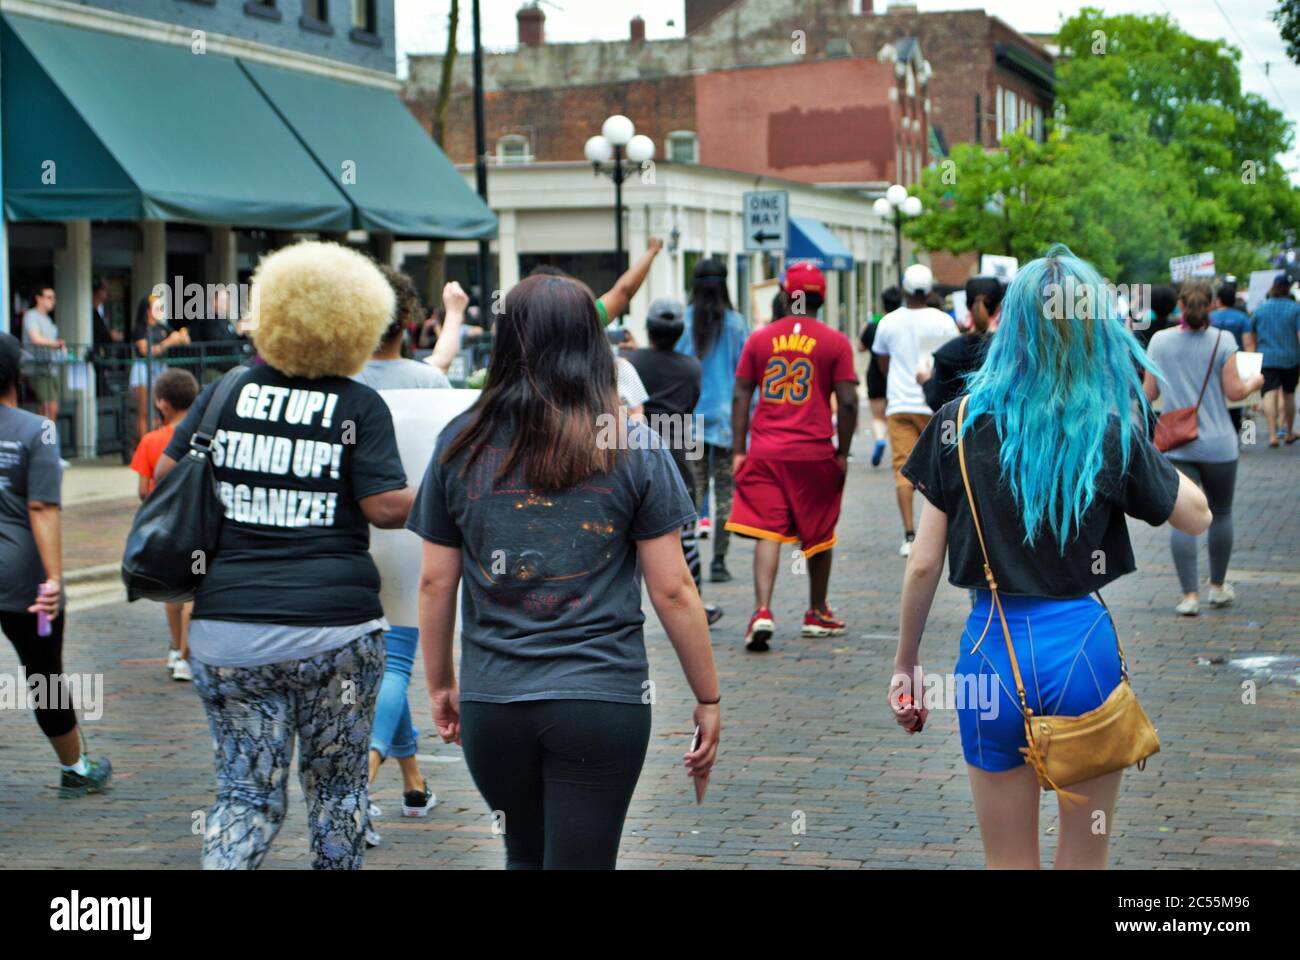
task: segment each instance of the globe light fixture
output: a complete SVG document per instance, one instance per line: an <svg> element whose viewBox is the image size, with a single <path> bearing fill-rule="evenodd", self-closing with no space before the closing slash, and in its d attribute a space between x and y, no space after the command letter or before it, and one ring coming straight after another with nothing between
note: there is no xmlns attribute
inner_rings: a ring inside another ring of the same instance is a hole
<svg viewBox="0 0 1300 960"><path fill-rule="evenodd" d="M626 149L628 159L638 164L642 164L651 161L655 154L655 143L647 136L639 134L632 137L628 142Z"/></svg>
<svg viewBox="0 0 1300 960"><path fill-rule="evenodd" d="M612 144L616 147L626 146L632 139L635 134L635 127L630 119L622 115L613 115L605 120L601 129L601 134Z"/></svg>
<svg viewBox="0 0 1300 960"><path fill-rule="evenodd" d="M885 192L884 196L877 198L872 205L872 209L875 214L886 219L892 219L895 233L895 248L898 283L901 288L903 271L901 252L901 239L902 221L905 216L911 218L919 216L923 211L923 204L919 197L909 195L906 187L899 184L892 184Z"/></svg>
<svg viewBox="0 0 1300 960"><path fill-rule="evenodd" d="M603 136L598 134L589 138L584 145L584 153L587 159L594 164L601 164L609 161L613 154L613 145Z"/></svg>
<svg viewBox="0 0 1300 960"><path fill-rule="evenodd" d="M600 133L591 137L584 143L584 155L592 165L597 175L606 174L615 184L615 246L617 270L621 273L624 268L624 245L622 188L625 181L642 165L653 159L656 151L654 142L650 137L636 134L634 123L625 115L617 114L604 119Z"/></svg>

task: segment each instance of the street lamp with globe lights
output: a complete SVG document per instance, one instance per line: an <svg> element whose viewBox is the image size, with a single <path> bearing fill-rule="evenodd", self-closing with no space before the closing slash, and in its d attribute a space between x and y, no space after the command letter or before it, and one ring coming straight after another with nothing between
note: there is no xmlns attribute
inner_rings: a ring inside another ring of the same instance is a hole
<svg viewBox="0 0 1300 960"><path fill-rule="evenodd" d="M654 142L648 136L636 134L633 122L624 115L612 115L604 121L600 134L591 137L585 142L584 153L598 175L602 173L611 178L615 184L616 246L616 271L621 272L624 268L623 214L622 183L641 165L653 159L655 152Z"/></svg>
<svg viewBox="0 0 1300 960"><path fill-rule="evenodd" d="M888 220L892 218L895 234L897 281L901 290L903 271L901 253L901 234L903 217L918 217L922 212L923 206L919 197L909 195L906 187L895 183L887 189L884 195L874 201L872 209L879 216Z"/></svg>

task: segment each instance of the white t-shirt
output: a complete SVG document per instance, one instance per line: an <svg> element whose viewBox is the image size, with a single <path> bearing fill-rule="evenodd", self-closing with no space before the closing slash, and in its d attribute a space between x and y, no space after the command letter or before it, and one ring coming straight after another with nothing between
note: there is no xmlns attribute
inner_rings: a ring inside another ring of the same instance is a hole
<svg viewBox="0 0 1300 960"><path fill-rule="evenodd" d="M953 319L938 309L927 307L916 309L902 307L882 317L872 346L873 353L890 357L886 388L886 416L903 413L933 414L926 400L923 388L915 380L920 355L930 354L945 342L959 334Z"/></svg>

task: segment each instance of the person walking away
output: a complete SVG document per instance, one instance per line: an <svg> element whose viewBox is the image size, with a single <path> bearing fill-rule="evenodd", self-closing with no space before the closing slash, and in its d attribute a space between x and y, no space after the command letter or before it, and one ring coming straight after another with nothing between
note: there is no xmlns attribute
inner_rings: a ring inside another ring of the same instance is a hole
<svg viewBox="0 0 1300 960"><path fill-rule="evenodd" d="M1004 289L997 277L978 276L968 279L965 288L971 321L971 330L947 342L934 352L932 364L920 363L916 377L918 383L922 386L928 406L935 412L964 392L968 376L983 365L993 328L996 323Z"/></svg>
<svg viewBox="0 0 1300 960"><path fill-rule="evenodd" d="M885 314L891 313L902 305L902 295L898 286L892 286L881 292L883 314L878 314L863 329L860 335L859 350L866 353L866 379L867 393L872 416L872 428L874 440L871 462L873 467L878 467L883 457L888 433L885 409L887 394L886 378L872 350L879 323Z"/></svg>
<svg viewBox="0 0 1300 960"><path fill-rule="evenodd" d="M720 696L703 608L682 554L679 531L694 512L674 461L649 428L620 414L612 355L589 291L570 278L540 275L527 278L511 289L497 323L497 345L480 399L441 432L407 525L425 541L420 586L421 641L435 722L444 741L462 743L470 774L504 835L508 869L613 869L625 817L644 759L650 732L652 692L644 649L641 578L698 702L694 715L700 742L683 757L691 779L708 778L720 735ZM451 660L456 590L463 576L460 683ZM518 376L526 358L530 376Z"/></svg>
<svg viewBox="0 0 1300 960"><path fill-rule="evenodd" d="M199 386L193 375L182 369L172 368L162 372L154 384L154 401L162 426L145 434L136 449L129 467L138 474L138 495L142 502L157 486L156 474L158 463L171 440L177 424L182 421L197 397ZM188 682L193 679L189 658L188 630L193 601L165 602L165 608L170 636L170 644L166 666L174 681Z"/></svg>
<svg viewBox="0 0 1300 960"><path fill-rule="evenodd" d="M33 361L31 380L32 391L36 394L38 415L57 423L60 398L60 379L57 365L66 351L65 341L59 337L58 328L51 315L57 303L53 287L42 286L34 290L33 305L23 315L21 327L24 345L28 346Z"/></svg>
<svg viewBox="0 0 1300 960"><path fill-rule="evenodd" d="M1150 402L1163 394L1167 411L1196 406L1197 410L1196 437L1191 442L1165 452L1168 459L1203 490L1214 517L1207 536L1210 565L1209 606L1224 607L1235 601L1235 591L1226 579L1233 543L1232 509L1239 449L1239 435L1229 416L1227 402L1241 400L1264 384L1262 372L1248 381L1241 380L1236 363L1237 342L1231 331L1211 326L1211 286L1207 280L1191 279L1182 283L1179 304L1185 326L1167 329L1151 337L1149 358L1163 376L1163 384L1150 369L1144 375L1144 392ZM1199 615L1199 579L1197 567L1197 538L1174 528L1170 536L1171 551L1183 595L1175 610L1186 617Z"/></svg>
<svg viewBox="0 0 1300 960"><path fill-rule="evenodd" d="M409 706L408 689L418 643L418 624L390 625L384 633L385 665L377 699L368 755L368 780L372 791L381 766L390 756L397 761L403 781L401 816L414 818L425 817L438 801L419 768L417 758L419 732L413 722ZM402 351L408 323L425 314L412 278L384 264L378 265L395 298L395 312L372 357L353 379L377 391L393 389L450 389L451 383L439 365L403 358ZM369 847L379 846L382 837L368 824L365 839ZM444 298L459 296L468 300L454 280L444 292ZM382 817L382 810L371 801L367 811L370 818Z"/></svg>
<svg viewBox="0 0 1300 960"><path fill-rule="evenodd" d="M679 352L696 356L702 367L701 395L695 411L703 425L704 446L702 457L694 472L695 485L694 499L697 509L705 503L712 483L710 532L714 546L709 578L713 582L729 582L732 578L725 564L730 540L725 525L732 508L733 485L732 468L732 401L737 365L749 331L744 318L733 308L726 285L727 269L725 264L716 259L703 259L697 264L693 275L691 296L684 316L684 330L676 348Z"/></svg>
<svg viewBox="0 0 1300 960"><path fill-rule="evenodd" d="M1255 353L1257 344L1249 314L1237 307L1237 289L1234 283L1224 283L1218 287L1215 298L1214 307L1210 314L1211 326L1231 332L1242 351ZM1240 435L1244 416L1244 408L1240 406L1231 406L1228 411L1235 431Z"/></svg>
<svg viewBox="0 0 1300 960"><path fill-rule="evenodd" d="M369 527L400 528L414 498L402 469L389 408L372 388L349 379L363 368L394 316L395 295L371 259L339 244L305 240L264 256L253 275L253 337L261 362L227 375L241 378L220 412L212 447L212 465L226 514L217 548L197 589L190 629L191 664L214 744L218 796L207 816L202 859L205 869L246 869L259 867L285 819L290 763L297 745L300 784L307 802L312 866L317 869L360 869L368 802L367 755L385 657L379 575L369 552ZM215 390L209 385L177 429L157 469L160 481L187 451Z"/></svg>
<svg viewBox="0 0 1300 960"><path fill-rule="evenodd" d="M1264 301L1251 316L1251 323L1261 352L1264 381L1263 388L1263 405L1269 432L1269 447L1277 448L1281 439L1289 445L1298 438L1293 428L1295 413L1295 393L1300 377L1300 305L1291 295L1291 283L1286 273L1278 273Z"/></svg>
<svg viewBox="0 0 1300 960"><path fill-rule="evenodd" d="M857 378L849 339L816 319L825 297L826 283L820 270L809 263L796 263L787 270L783 284L793 313L754 332L746 341L737 369L733 408L735 500L725 529L756 540L754 558L755 610L745 631L745 648L753 653L767 651L776 626L771 606L782 543L799 542L809 577L809 601L801 631L804 637L840 636L846 631L845 622L833 614L827 598L842 493L857 419ZM756 387L759 395L750 426L750 406ZM831 398L837 398L838 411L833 425Z"/></svg>
<svg viewBox="0 0 1300 960"><path fill-rule="evenodd" d="M946 314L925 304L934 284L931 270L922 264L913 264L903 274L905 305L882 318L873 345L873 352L886 376L886 413L898 508L904 529L904 539L899 549L900 556L907 557L915 537L912 484L901 470L932 414L922 387L915 379L922 354L931 352L958 334L955 322Z"/></svg>
<svg viewBox="0 0 1300 960"><path fill-rule="evenodd" d="M967 395L946 405L931 420L903 469L924 495L920 527L903 579L899 640L887 702L896 722L911 733L921 732L930 706L918 700L929 687L920 664L919 647L947 555L950 584L978 593L960 639L955 674L959 688L991 691L956 702L959 731L988 868L1039 869L1040 780L1028 744L1011 648L1025 675L1024 701L1036 716L1076 717L1098 708L1120 683L1123 668L1115 628L1103 603L1089 595L1136 568L1125 515L1157 526L1166 522L1192 536L1205 530L1212 519L1203 493L1147 441L1140 411L1147 404L1133 364L1146 359L1098 272L1059 244L1020 269L1008 288L986 362L971 378ZM1107 865L1109 830L1096 830L1098 819L1112 825L1123 771L1117 770L1067 785L1075 800L1060 795L1056 868L1099 869ZM1060 290L1091 290L1093 310L1062 312Z"/></svg>
<svg viewBox="0 0 1300 960"><path fill-rule="evenodd" d="M14 646L28 683L38 727L51 743L61 768L58 798L67 799L106 791L113 771L108 758L90 759L85 754L62 659L66 619L61 574L61 467L56 423L18 408L17 386L21 372L22 347L16 337L0 332L0 629Z"/></svg>
<svg viewBox="0 0 1300 960"><path fill-rule="evenodd" d="M651 346L630 352L626 360L636 371L648 395L643 407L650 426L657 432L669 451L688 491L695 489L692 458L702 450L702 440L695 427L694 411L700 395L702 367L695 357L676 352L675 347L684 329L684 307L678 300L660 298L651 303L646 321L646 334ZM683 552L697 589L702 593L701 563L696 534L696 523L694 519L682 526L681 535ZM710 627L720 619L724 613L716 604L703 603Z"/></svg>

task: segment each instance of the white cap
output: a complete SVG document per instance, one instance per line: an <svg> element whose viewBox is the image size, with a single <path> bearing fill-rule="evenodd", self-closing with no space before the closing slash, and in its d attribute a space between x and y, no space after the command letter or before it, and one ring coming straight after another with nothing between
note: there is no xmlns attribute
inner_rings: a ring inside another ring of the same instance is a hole
<svg viewBox="0 0 1300 960"><path fill-rule="evenodd" d="M933 276L931 270L923 264L913 264L904 271L902 285L905 293L922 294L929 293L933 286Z"/></svg>

